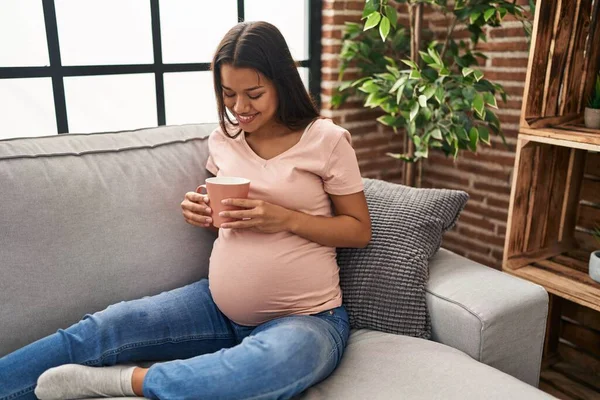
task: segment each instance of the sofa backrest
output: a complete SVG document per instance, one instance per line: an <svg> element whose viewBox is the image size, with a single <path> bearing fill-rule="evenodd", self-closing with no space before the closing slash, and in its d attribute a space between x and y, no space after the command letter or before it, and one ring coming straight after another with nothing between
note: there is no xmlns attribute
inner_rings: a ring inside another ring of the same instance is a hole
<svg viewBox="0 0 600 400"><path fill-rule="evenodd" d="M207 230L189 225L183 218L180 205L187 191L192 191L208 177L204 166L208 155L207 137L214 128L214 123L153 128L122 132L86 134L72 134L0 140L0 356L76 322L86 314L101 310L113 303L155 294L190 283L207 276L209 255L215 236Z"/></svg>

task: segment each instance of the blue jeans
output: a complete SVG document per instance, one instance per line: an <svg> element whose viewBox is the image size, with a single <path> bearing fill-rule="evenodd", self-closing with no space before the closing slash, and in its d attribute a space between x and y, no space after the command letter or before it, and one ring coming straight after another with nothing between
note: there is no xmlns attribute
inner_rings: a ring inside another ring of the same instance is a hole
<svg viewBox="0 0 600 400"><path fill-rule="evenodd" d="M111 305L102 311L85 315L81 321L0 358L0 400L35 399L34 390L38 377L49 368L69 363L93 366L103 366L140 361L161 361L150 366L143 383L143 395L150 399L287 399L326 378L339 364L349 336L348 316L343 306L309 316L291 316L275 319L255 327L237 325L221 313L215 304L208 288L208 280L204 280L157 295Z"/></svg>

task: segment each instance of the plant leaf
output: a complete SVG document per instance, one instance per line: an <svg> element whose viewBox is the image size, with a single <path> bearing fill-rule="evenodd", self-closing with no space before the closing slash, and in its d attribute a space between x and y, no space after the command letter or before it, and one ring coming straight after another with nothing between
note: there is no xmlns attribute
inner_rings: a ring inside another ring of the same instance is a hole
<svg viewBox="0 0 600 400"><path fill-rule="evenodd" d="M427 107L427 97L425 95L421 95L418 97L418 101L420 105L420 106L424 108Z"/></svg>
<svg viewBox="0 0 600 400"><path fill-rule="evenodd" d="M391 126L395 125L397 119L398 118L390 115L384 115L377 118L377 121L387 126Z"/></svg>
<svg viewBox="0 0 600 400"><path fill-rule="evenodd" d="M399 78L400 74L399 70L394 66L388 65L386 65L386 69L391 73L393 74L396 79Z"/></svg>
<svg viewBox="0 0 600 400"><path fill-rule="evenodd" d="M419 51L421 58L426 64L434 64L435 62L431 56L425 52L423 51Z"/></svg>
<svg viewBox="0 0 600 400"><path fill-rule="evenodd" d="M436 100L441 104L444 100L445 95L445 91L443 87L441 86L440 86L436 89L435 96Z"/></svg>
<svg viewBox="0 0 600 400"><path fill-rule="evenodd" d="M475 70L474 72L474 76L477 82L478 82L483 78L484 74L479 70Z"/></svg>
<svg viewBox="0 0 600 400"><path fill-rule="evenodd" d="M408 79L409 78L405 75L404 75L400 77L392 87L389 92L390 93L394 92L395 91L401 86L405 84Z"/></svg>
<svg viewBox="0 0 600 400"><path fill-rule="evenodd" d="M488 92L486 92L482 95L484 96L485 103L492 107L497 109L498 108L497 103L497 101L495 97L492 93Z"/></svg>
<svg viewBox="0 0 600 400"><path fill-rule="evenodd" d="M477 150L477 142L479 138L479 134L477 128L473 127L472 127L469 133L470 139L470 141L468 145L469 149L474 152Z"/></svg>
<svg viewBox="0 0 600 400"><path fill-rule="evenodd" d="M420 149L421 150L415 151L415 156L417 160L423 158L428 158L428 151L429 151L428 147L424 146Z"/></svg>
<svg viewBox="0 0 600 400"><path fill-rule="evenodd" d="M361 91L365 93L373 93L378 91L380 87L371 80L368 81L367 81L358 89Z"/></svg>
<svg viewBox="0 0 600 400"><path fill-rule="evenodd" d="M433 138L439 140L443 140L443 138L441 130L438 128L434 128L430 133Z"/></svg>
<svg viewBox="0 0 600 400"><path fill-rule="evenodd" d="M411 60L404 59L400 61L409 66L413 69L419 69L416 63Z"/></svg>
<svg viewBox="0 0 600 400"><path fill-rule="evenodd" d="M483 118L485 106L483 96L479 93L477 93L474 98L473 100L472 107L475 112L480 116Z"/></svg>
<svg viewBox="0 0 600 400"><path fill-rule="evenodd" d="M343 91L347 89L351 86L352 82L353 81L346 81L341 84L338 89L339 92Z"/></svg>
<svg viewBox="0 0 600 400"><path fill-rule="evenodd" d="M470 17L470 24L474 24L481 15L481 13L479 12L473 12L472 14L471 12L469 19Z"/></svg>
<svg viewBox="0 0 600 400"><path fill-rule="evenodd" d="M394 28L395 30L397 27L397 22L398 18L397 15L397 11L394 7L387 5L385 8L385 13L391 24Z"/></svg>
<svg viewBox="0 0 600 400"><path fill-rule="evenodd" d="M363 10L362 18L360 19L364 19L368 17L371 13L376 11L377 10L377 6L375 4L375 0L366 0L365 6Z"/></svg>
<svg viewBox="0 0 600 400"><path fill-rule="evenodd" d="M383 42L385 42L388 35L390 31L390 21L388 18L384 16L385 17L381 18L381 22L379 26L379 31Z"/></svg>
<svg viewBox="0 0 600 400"><path fill-rule="evenodd" d="M506 15L508 11L506 8L500 8L499 7L498 12L500 16L500 20L502 20Z"/></svg>
<svg viewBox="0 0 600 400"><path fill-rule="evenodd" d="M410 113L410 117L409 121L414 121L414 120L417 115L419 111L419 104L416 102L414 102L411 108Z"/></svg>
<svg viewBox="0 0 600 400"><path fill-rule="evenodd" d="M360 84L361 84L366 81L371 79L371 77L364 77L359 79L358 79L352 82L351 86L354 87L355 87Z"/></svg>
<svg viewBox="0 0 600 400"><path fill-rule="evenodd" d="M428 100L432 97L433 97L436 92L437 88L434 86L428 86L426 90L425 90L423 94L424 94L427 100Z"/></svg>
<svg viewBox="0 0 600 400"><path fill-rule="evenodd" d="M412 70L409 76L410 79L421 79L421 73L417 70Z"/></svg>
<svg viewBox="0 0 600 400"><path fill-rule="evenodd" d="M402 98L405 86L403 83L398 89L396 97L396 103L399 104Z"/></svg>
<svg viewBox="0 0 600 400"><path fill-rule="evenodd" d="M483 126L478 126L477 128L479 136L479 139L484 143L488 145L490 144L490 135L489 130L487 127Z"/></svg>
<svg viewBox="0 0 600 400"><path fill-rule="evenodd" d="M432 57L436 64L440 65L442 67L444 66L443 61L442 61L440 56L437 51L433 48L429 47L428 50L429 55Z"/></svg>
<svg viewBox="0 0 600 400"><path fill-rule="evenodd" d="M396 68L398 67L396 62L395 59L388 56L384 56L384 58L392 67Z"/></svg>
<svg viewBox="0 0 600 400"><path fill-rule="evenodd" d="M484 18L486 22L490 20L491 17L495 14L496 10L495 8L491 8L484 12Z"/></svg>
<svg viewBox="0 0 600 400"><path fill-rule="evenodd" d="M466 67L462 69L462 73L464 77L466 77L474 72L475 71L471 68Z"/></svg>
<svg viewBox="0 0 600 400"><path fill-rule="evenodd" d="M469 137L465 128L461 126L459 126L455 128L455 132L458 138L464 141L469 140Z"/></svg>
<svg viewBox="0 0 600 400"><path fill-rule="evenodd" d="M376 26L377 26L381 19L381 14L377 11L373 11L367 18L363 31L366 31Z"/></svg>

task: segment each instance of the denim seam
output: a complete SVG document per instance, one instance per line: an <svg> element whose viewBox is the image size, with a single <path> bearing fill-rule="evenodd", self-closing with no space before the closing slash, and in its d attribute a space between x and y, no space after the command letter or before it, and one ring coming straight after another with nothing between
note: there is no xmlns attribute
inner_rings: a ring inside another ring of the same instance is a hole
<svg viewBox="0 0 600 400"><path fill-rule="evenodd" d="M264 393L253 397L245 399L247 400L260 399L270 395L284 391L289 387L295 385L300 381L304 380L305 379L313 373L315 372L313 371L292 383L286 386L275 391L272 391L268 393ZM329 361L332 357L335 352L336 348L333 348L327 357L327 361ZM345 330L346 329L342 328L342 335ZM342 353L344 351L343 347L342 349ZM337 342L336 340L336 344L337 346Z"/></svg>
<svg viewBox="0 0 600 400"><path fill-rule="evenodd" d="M187 341L200 340L209 338L220 339L224 339L229 338L229 335L224 334L222 335L200 335L186 336L174 339L175 338L170 338L140 342L136 342L124 345L118 348L110 350L104 353L98 358L91 360L89 360L80 365L88 365L96 363L103 360L108 357L113 355L118 354L125 350L129 349L161 344L168 343L175 343Z"/></svg>
<svg viewBox="0 0 600 400"><path fill-rule="evenodd" d="M342 339L341 338L341 343L338 343L338 341L334 339L336 345L342 346L344 348L346 347L341 345L343 345L343 337L346 330L345 327L342 326L339 332ZM339 317L336 317L338 320L343 321L343 319Z"/></svg>
<svg viewBox="0 0 600 400"><path fill-rule="evenodd" d="M20 396L28 393L33 391L35 389L35 385L33 385L31 386L26 388L12 394L7 397L0 399L1 400L11 400L16 398Z"/></svg>

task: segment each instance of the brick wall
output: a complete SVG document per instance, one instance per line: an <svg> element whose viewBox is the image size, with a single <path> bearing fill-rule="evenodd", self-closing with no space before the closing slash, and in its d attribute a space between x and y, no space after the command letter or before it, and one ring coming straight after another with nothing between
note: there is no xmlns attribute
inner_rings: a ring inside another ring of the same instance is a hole
<svg viewBox="0 0 600 400"><path fill-rule="evenodd" d="M429 159L423 163L421 186L464 190L472 196L455 229L445 235L443 246L457 253L489 266L500 269L505 235L517 132L528 59L528 45L521 23L507 18L502 28L490 29L487 43L481 43L478 48L485 51L489 58L482 69L487 78L503 85L509 96L507 105L500 102L498 113L508 145L504 147L500 138L492 137L492 146L480 146L477 154L461 151L457 162L437 152L430 153ZM341 39L345 21L360 21L364 0L323 0L322 55L322 114L333 119L351 132L363 176L395 181L401 181L401 163L386 156L385 152L402 152L402 138L374 121L379 113L370 109L364 109L359 99L351 99L340 109L333 110L330 103L332 93L337 84ZM448 27L447 16L426 11L425 24L436 36L443 37ZM399 7L400 22L408 26L406 9ZM350 79L356 76L357 70L349 68L346 77ZM458 34L467 39L468 32L459 29ZM518 0L524 5L526 1Z"/></svg>

